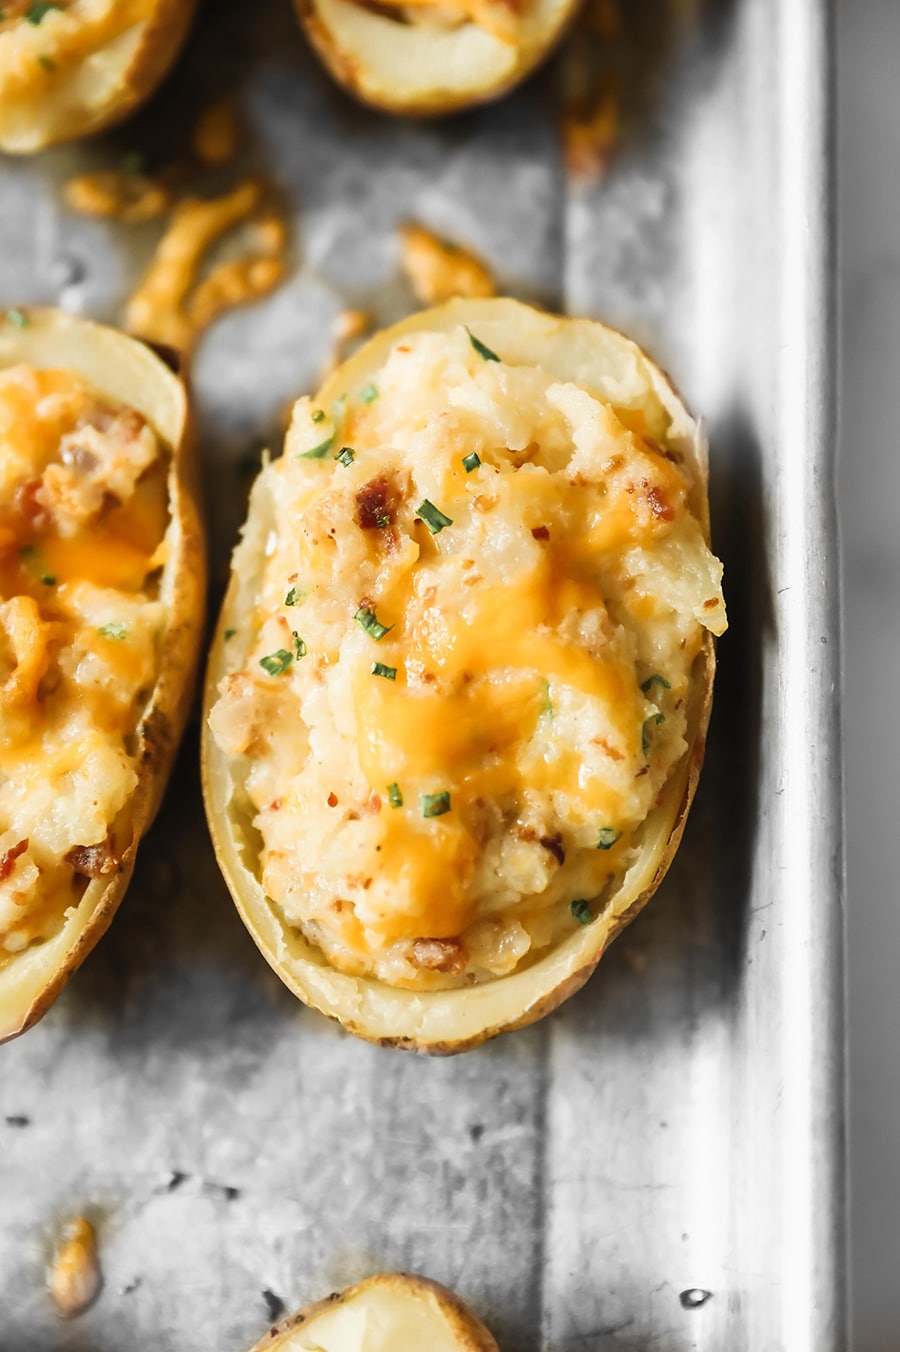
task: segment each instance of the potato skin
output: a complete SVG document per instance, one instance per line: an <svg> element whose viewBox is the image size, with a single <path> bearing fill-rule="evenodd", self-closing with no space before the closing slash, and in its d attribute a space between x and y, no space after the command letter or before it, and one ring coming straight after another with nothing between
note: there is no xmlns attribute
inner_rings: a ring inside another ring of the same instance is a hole
<svg viewBox="0 0 900 1352"><path fill-rule="evenodd" d="M524 81L550 54L567 24L574 16L579 6L579 0L569 0L563 13L544 44L520 59L508 75L475 92L461 92L455 96L446 91L415 98L405 97L372 88L362 64L340 49L317 11L313 0L294 0L294 6L299 20L310 42L323 64L338 84L349 94L361 103L395 115L431 118L450 115L500 99Z"/></svg>
<svg viewBox="0 0 900 1352"><path fill-rule="evenodd" d="M32 1027L41 1018L110 924L132 876L138 845L157 813L192 702L205 617L206 593L206 544L199 502L199 478L187 390L183 379L145 345L116 330L45 308L19 307L28 322L20 331L5 325L0 344L0 368L22 361L38 366L65 364L100 393L112 397L122 381L126 392L141 389L143 402L133 401L154 426L170 453L169 486L171 556L162 573L168 608L157 682L137 729L138 788L113 825L117 839L125 841L117 869L108 877L90 882L74 914L59 933L72 930L72 942L49 949L56 940L12 958L0 972L0 1044ZM33 968L17 984L16 965L27 956ZM54 961L41 964L42 948L52 953ZM98 382L98 371L106 371L106 384Z"/></svg>
<svg viewBox="0 0 900 1352"><path fill-rule="evenodd" d="M193 20L198 0L157 0L138 46L109 96L98 109L66 105L61 117L46 116L45 121L35 116L27 126L6 127L0 100L0 151L11 154L28 154L99 132L127 118L138 106L152 95L175 61ZM40 110L46 114L46 104Z"/></svg>
<svg viewBox="0 0 900 1352"><path fill-rule="evenodd" d="M338 1305L364 1301L369 1293L376 1290L390 1292L399 1297L427 1296L434 1300L441 1310L458 1352L499 1352L498 1345L488 1330L453 1292L439 1283L414 1274L391 1273L376 1275L358 1284L309 1305L271 1328L249 1352L278 1352L298 1329Z"/></svg>
<svg viewBox="0 0 900 1352"><path fill-rule="evenodd" d="M523 971L476 986L439 993L398 993L373 978L322 977L323 966L302 939L298 942L268 903L256 878L246 867L249 837L243 830L226 761L214 743L206 721L226 666L224 634L247 603L259 527L248 521L238 559L222 608L207 670L202 738L202 774L207 817L220 868L246 927L273 969L298 998L364 1040L404 1050L444 1056L474 1049L494 1036L528 1026L554 1010L584 985L613 939L643 909L663 879L678 849L701 769L712 702L715 661L714 639L706 632L694 665L686 753L670 780L644 846L645 866L623 897L614 893L608 908L574 938ZM406 332L466 325L497 350L506 337L539 348L558 346L584 356L584 344L595 343L610 361L623 356L636 362L678 430L678 445L691 459L695 480L691 505L708 541L707 466L705 440L668 376L631 340L595 321L561 318L501 297L483 300L457 301L416 314L374 337L330 377L316 396L316 403L327 408L343 389L362 386L393 343ZM502 1011L494 1011L490 990L507 990Z"/></svg>

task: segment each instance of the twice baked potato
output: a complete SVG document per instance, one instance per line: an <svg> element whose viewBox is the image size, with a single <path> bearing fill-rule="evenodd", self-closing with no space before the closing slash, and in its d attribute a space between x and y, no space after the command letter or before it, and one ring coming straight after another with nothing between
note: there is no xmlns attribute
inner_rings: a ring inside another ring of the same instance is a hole
<svg viewBox="0 0 900 1352"><path fill-rule="evenodd" d="M358 99L387 111L415 115L444 115L500 97L522 81L550 52L577 9L577 0L294 0L298 15L317 53L336 80Z"/></svg>
<svg viewBox="0 0 900 1352"><path fill-rule="evenodd" d="M175 60L193 17L197 0L35 0L5 0L0 15L0 150L9 153L29 153L100 130L126 117L153 92Z"/></svg>
<svg viewBox="0 0 900 1352"><path fill-rule="evenodd" d="M702 758L713 683L713 636L726 628L720 565L708 548L705 444L697 426L665 376L632 341L594 321L554 317L508 299L458 301L421 313L376 336L331 376L316 397L296 402L282 457L265 467L256 481L208 667L203 759L207 813L221 867L241 915L270 964L299 997L365 1038L440 1053L460 1050L546 1014L585 982L606 946L651 895L675 855Z"/></svg>
<svg viewBox="0 0 900 1352"><path fill-rule="evenodd" d="M124 334L49 310L26 309L0 317L0 1042L23 1031L40 1017L108 925L131 876L138 842L155 815L191 700L205 604L205 553L198 509L185 386L155 353Z"/></svg>
<svg viewBox="0 0 900 1352"><path fill-rule="evenodd" d="M435 1282L410 1274L385 1274L376 1276L307 1307L272 1328L250 1352L402 1352L427 1349L431 1352L498 1352L497 1344L486 1328L450 1290Z"/></svg>

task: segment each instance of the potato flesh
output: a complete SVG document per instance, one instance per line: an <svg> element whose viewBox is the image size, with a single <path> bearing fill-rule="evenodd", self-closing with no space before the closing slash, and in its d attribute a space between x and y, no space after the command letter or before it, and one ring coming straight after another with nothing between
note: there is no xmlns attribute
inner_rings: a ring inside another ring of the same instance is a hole
<svg viewBox="0 0 900 1352"><path fill-rule="evenodd" d="M147 693L157 678L159 638L165 624L165 609L149 576L161 561L160 547L167 524L165 469L157 437L139 414L111 407L71 373L15 366L0 373L0 698L3 716L0 740L0 962L59 931L65 911L83 891L86 878L115 871L115 850L107 841L111 826L135 790L138 777L131 743Z"/></svg>
<svg viewBox="0 0 900 1352"><path fill-rule="evenodd" d="M630 834L643 822L684 752L689 684L704 628L723 624L718 566L687 503L692 478L621 418L647 431L645 416L612 409L589 392L534 366L485 361L461 328L451 335L407 334L361 391L349 384L347 411L338 425L305 400L297 407L284 458L265 471L257 490L274 512L272 539L247 662L226 679L210 725L228 754L251 756L246 783L265 845L261 880L288 923L301 929L336 969L411 989L434 990L507 975L576 928L571 902L596 896L635 861ZM360 503L379 481L394 485L385 497L390 529L360 525ZM365 597L392 631L376 643L351 618ZM438 503L454 523L432 537L414 512L423 499ZM436 819L422 816L422 795L447 789L452 810ZM278 651L288 655L288 667L274 676L259 665ZM291 660L292 628L306 643L306 657ZM372 675L373 660L398 670L393 682ZM333 436L326 456L307 460L303 453ZM349 465L333 460L343 442L356 449ZM474 450L483 463L468 474L461 459ZM402 792L402 808L389 806L388 784Z"/></svg>

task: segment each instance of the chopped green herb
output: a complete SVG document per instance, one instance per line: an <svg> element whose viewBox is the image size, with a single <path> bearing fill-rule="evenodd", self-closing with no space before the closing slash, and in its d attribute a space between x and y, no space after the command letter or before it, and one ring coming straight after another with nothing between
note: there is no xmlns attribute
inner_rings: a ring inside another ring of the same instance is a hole
<svg viewBox="0 0 900 1352"><path fill-rule="evenodd" d="M397 668L389 666L379 662L374 662L371 668L371 673L378 676L391 680L396 680Z"/></svg>
<svg viewBox="0 0 900 1352"><path fill-rule="evenodd" d="M435 535L445 528L453 524L453 520L445 515L426 498L417 509L416 516L423 520L431 533Z"/></svg>
<svg viewBox="0 0 900 1352"><path fill-rule="evenodd" d="M472 333L466 325L466 331L469 337L470 342L475 351L486 361L500 362L500 357L476 337Z"/></svg>
<svg viewBox="0 0 900 1352"><path fill-rule="evenodd" d="M51 3L50 0L33 0L24 16L27 22L35 26L39 25L43 19L49 12L54 11L61 12L62 7L57 3Z"/></svg>
<svg viewBox="0 0 900 1352"><path fill-rule="evenodd" d="M147 169L147 158L141 151L132 151L123 156L121 163L121 169L123 173L133 176L139 176L145 174Z"/></svg>
<svg viewBox="0 0 900 1352"><path fill-rule="evenodd" d="M293 659L292 654L284 649L280 649L275 652L260 659L260 665L269 675L274 677L282 674L291 666Z"/></svg>
<svg viewBox="0 0 900 1352"><path fill-rule="evenodd" d="M227 641L234 637L237 633L237 629L233 628L227 628L224 633L224 640Z"/></svg>
<svg viewBox="0 0 900 1352"><path fill-rule="evenodd" d="M17 328L22 329L28 327L29 321L28 316L21 310L17 308L11 308L6 311L6 317L7 321Z"/></svg>
<svg viewBox="0 0 900 1352"><path fill-rule="evenodd" d="M36 557L38 553L37 547L33 544L27 544L29 545L22 546L19 552L22 559L31 559Z"/></svg>
<svg viewBox="0 0 900 1352"><path fill-rule="evenodd" d="M430 818L439 816L451 811L450 792L444 791L436 794L420 794L423 817Z"/></svg>
<svg viewBox="0 0 900 1352"><path fill-rule="evenodd" d="M335 459L347 468L354 462L356 451L351 447L345 446L336 454Z"/></svg>
<svg viewBox="0 0 900 1352"><path fill-rule="evenodd" d="M307 653L307 646L304 640L302 639L297 631L292 631L292 636L294 647L294 653L297 660L302 659Z"/></svg>
<svg viewBox="0 0 900 1352"><path fill-rule="evenodd" d="M376 518L376 526L381 529L388 527L391 523L391 518L389 514L379 514Z"/></svg>
<svg viewBox="0 0 900 1352"><path fill-rule="evenodd" d="M291 586L285 597L284 606L291 607L301 604L306 597L302 590L295 586Z"/></svg>
<svg viewBox="0 0 900 1352"><path fill-rule="evenodd" d="M660 725L664 720L664 716L660 711L644 720L642 727L642 753L646 757L649 751L649 733L650 725Z"/></svg>
<svg viewBox="0 0 900 1352"><path fill-rule="evenodd" d="M354 618L371 638L379 642L394 626L386 626L379 622L374 610L369 607L360 607L355 614Z"/></svg>
<svg viewBox="0 0 900 1352"><path fill-rule="evenodd" d="M388 786L388 795L390 804L392 808L398 808L403 806L403 796L398 784L395 782Z"/></svg>
<svg viewBox="0 0 900 1352"><path fill-rule="evenodd" d="M379 389L371 382L365 385L360 392L359 397L361 402L368 405L375 401L379 396Z"/></svg>
<svg viewBox="0 0 900 1352"><path fill-rule="evenodd" d="M311 415L312 420L314 424L319 424L324 421L326 415L322 409L314 409Z"/></svg>
<svg viewBox="0 0 900 1352"><path fill-rule="evenodd" d="M38 63L46 72L51 73L55 72L58 69L56 63L48 56L42 53L38 55L37 59Z"/></svg>
<svg viewBox="0 0 900 1352"><path fill-rule="evenodd" d="M640 685L642 692L647 693L655 682L662 686L666 690L672 689L670 683L661 674L655 673Z"/></svg>
<svg viewBox="0 0 900 1352"><path fill-rule="evenodd" d="M56 576L46 573L40 576L40 580L41 584L47 586L55 586L57 582Z"/></svg>
<svg viewBox="0 0 900 1352"><path fill-rule="evenodd" d="M468 475L482 464L477 452L473 452L462 458L462 463Z"/></svg>
<svg viewBox="0 0 900 1352"><path fill-rule="evenodd" d="M604 827L600 829L598 843L596 848L600 850L608 850L621 839L621 833L610 827Z"/></svg>
<svg viewBox="0 0 900 1352"><path fill-rule="evenodd" d="M578 922L583 925L589 924L595 918L587 900L581 899L576 899L571 902L571 913Z"/></svg>
<svg viewBox="0 0 900 1352"><path fill-rule="evenodd" d="M299 454L297 458L322 459L327 455L333 444L335 437L335 433L333 432L326 439L314 447L307 451Z"/></svg>
<svg viewBox="0 0 900 1352"><path fill-rule="evenodd" d="M109 622L97 628L97 632L103 637L119 641L124 640L128 634L128 626L121 622Z"/></svg>

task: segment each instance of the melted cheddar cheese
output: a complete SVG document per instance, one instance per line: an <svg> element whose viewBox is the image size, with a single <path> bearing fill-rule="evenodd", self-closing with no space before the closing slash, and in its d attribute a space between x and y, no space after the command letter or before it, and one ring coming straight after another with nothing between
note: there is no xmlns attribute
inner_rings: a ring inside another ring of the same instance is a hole
<svg viewBox="0 0 900 1352"><path fill-rule="evenodd" d="M18 366L0 372L0 964L32 942L54 934L90 879L113 871L117 864L116 818L138 783L133 746L142 708L156 679L158 638L165 620L154 577L164 560L168 518L166 467L156 435L135 410L108 406L70 372Z"/></svg>
<svg viewBox="0 0 900 1352"><path fill-rule="evenodd" d="M343 971L418 990L489 980L527 964L579 924L579 911L637 856L634 838L685 754L690 681L706 630L723 632L721 569L690 506L695 485L679 454L651 438L642 411L613 408L587 389L532 366L508 364L462 330L404 336L368 382L325 410L302 398L295 407L283 458L265 467L257 487L273 514L257 606L240 641L250 656L224 678L209 722L224 752L246 757L246 784L262 839L261 882L281 913Z"/></svg>

